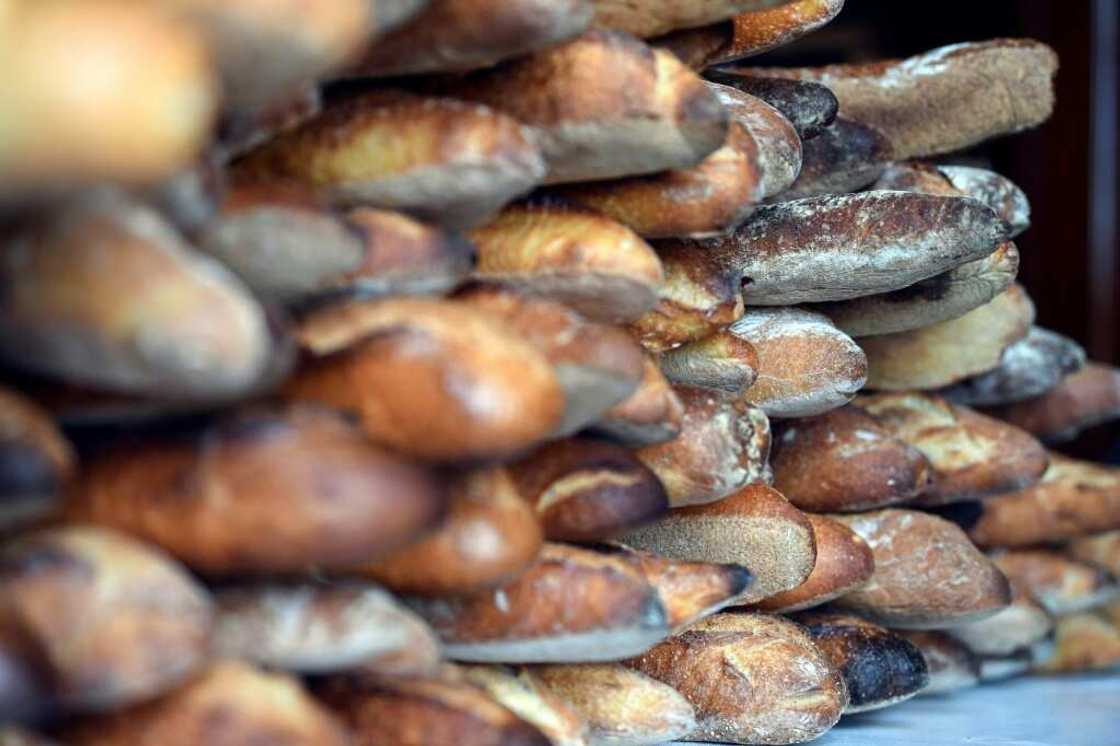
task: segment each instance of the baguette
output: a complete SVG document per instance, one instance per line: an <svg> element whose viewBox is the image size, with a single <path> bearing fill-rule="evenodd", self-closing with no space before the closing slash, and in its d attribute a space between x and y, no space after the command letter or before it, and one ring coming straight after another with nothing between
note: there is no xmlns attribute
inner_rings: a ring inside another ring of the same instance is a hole
<svg viewBox="0 0 1120 746"><path fill-rule="evenodd" d="M490 108L443 97L425 96L389 89L371 91L328 104L318 116L254 149L235 164L232 176L238 182L287 178L311 187L337 206L368 206L396 209L451 229L467 229L487 219L513 199L531 190L544 177L545 165L528 129L512 118Z"/></svg>
<svg viewBox="0 0 1120 746"><path fill-rule="evenodd" d="M652 248L626 227L594 212L551 205L520 205L508 208L488 224L471 232L470 237L478 247L477 277L489 281L497 281L564 303L592 320L617 321L634 319L652 307L664 278L661 264Z"/></svg>
<svg viewBox="0 0 1120 746"><path fill-rule="evenodd" d="M429 746L433 744L458 744L462 746L551 746L552 742L535 726L523 720L483 691L451 670L429 677L368 677L360 681L338 677L330 679L317 688L316 694L346 725L353 735L356 746Z"/></svg>
<svg viewBox="0 0 1120 746"><path fill-rule="evenodd" d="M807 517L771 488L754 484L716 503L675 510L659 521L635 530L624 536L623 541L628 545L678 560L739 565L748 569L755 581L736 601L742 604L751 604L799 586L809 578L817 559L817 549L812 525Z"/></svg>
<svg viewBox="0 0 1120 746"><path fill-rule="evenodd" d="M1115 599L1120 595L1120 587L1107 571L1095 565L1073 559L1055 551L1020 549L993 554L993 561L1012 582L1020 586L1055 616L1075 614L1095 608Z"/></svg>
<svg viewBox="0 0 1120 746"><path fill-rule="evenodd" d="M773 477L767 462L771 441L769 422L762 410L726 395L706 389L679 387L675 390L684 407L680 432L674 440L641 448L634 453L638 459L658 477L666 491L671 508L716 501L749 484L769 483Z"/></svg>
<svg viewBox="0 0 1120 746"><path fill-rule="evenodd" d="M60 209L49 221L35 221L23 230L8 234L0 247L0 280L10 289L0 302L0 354L28 371L110 391L172 399L229 400L252 393L268 373L279 350L261 307L235 276L211 258L196 253L156 212L119 193L105 188L85 195Z"/></svg>
<svg viewBox="0 0 1120 746"><path fill-rule="evenodd" d="M585 0L433 0L406 24L375 41L346 75L355 77L404 75L424 73L465 71L491 66L503 60L522 56L570 39L585 31L592 18L592 6Z"/></svg>
<svg viewBox="0 0 1120 746"><path fill-rule="evenodd" d="M439 644L431 631L420 619L375 585L358 583L316 584L305 582L231 586L220 588L216 594L216 614L212 646L217 657L240 659L273 669L305 674L321 674L350 669L398 675L426 675L433 671L439 663Z"/></svg>
<svg viewBox="0 0 1120 746"><path fill-rule="evenodd" d="M910 510L889 509L860 514L832 516L862 537L871 546L876 569L866 585L838 599L836 604L884 625L905 629L935 629L953 626L991 616L1010 604L1011 593L1008 581L993 562L978 551L958 527L935 516Z"/></svg>
<svg viewBox="0 0 1120 746"><path fill-rule="evenodd" d="M447 81L435 87L449 95L485 104L518 119L533 129L549 169L544 182L551 184L605 179L693 167L724 144L729 124L728 115L700 78L666 51L652 49L629 35L594 29L579 38L496 68Z"/></svg>
<svg viewBox="0 0 1120 746"><path fill-rule="evenodd" d="M936 397L916 394L881 394L862 397L856 401L889 432L922 452L932 466L932 482L917 502L927 506L974 500L1005 492L1029 487L1042 477L1048 466L1049 458L1045 449L1029 435L1018 429L965 408L952 405Z"/></svg>
<svg viewBox="0 0 1120 746"><path fill-rule="evenodd" d="M783 422L775 432L771 460L774 476L774 486L796 506L806 511L845 512L875 509L913 500L927 491L933 480L932 466L921 452L885 427L860 406L849 404L817 417Z"/></svg>
<svg viewBox="0 0 1120 746"><path fill-rule="evenodd" d="M313 82L308 82L261 107L249 110L229 111L224 114L216 140L212 145L209 155L216 166L222 166L220 174L224 183L225 168L231 162L281 133L292 130L321 113L323 104L323 96L319 86Z"/></svg>
<svg viewBox="0 0 1120 746"><path fill-rule="evenodd" d="M1037 484L984 501L980 506L979 515L968 521L969 536L980 546L1024 546L1073 539L1099 532L1120 529L1120 469L1072 459L1051 451L1049 468Z"/></svg>
<svg viewBox="0 0 1120 746"><path fill-rule="evenodd" d="M684 2L680 0L654 0L637 4L626 0L592 0L595 7L595 17L593 23L595 27L621 30L639 37L652 37L677 29L703 26L723 20L745 11L760 10L781 4L783 0L704 0Z"/></svg>
<svg viewBox="0 0 1120 746"><path fill-rule="evenodd" d="M554 541L595 541L613 538L634 527L655 519L668 510L668 498L658 479L626 448L603 441L586 438L572 438L547 444L518 461L506 467L518 493L535 511L547 538Z"/></svg>
<svg viewBox="0 0 1120 746"><path fill-rule="evenodd" d="M1010 404L1043 395L1056 386L1066 377L1084 366L1086 358L1083 348L1068 337L1034 326L1025 337L1006 349L998 367L990 372L965 380L941 391L940 395L952 402L972 406L997 406Z"/></svg>
<svg viewBox="0 0 1120 746"><path fill-rule="evenodd" d="M929 669L921 650L902 636L855 615L825 611L801 613L794 619L804 626L815 644L842 676L849 694L849 701L843 713L850 714L881 709L910 699L928 686L931 679Z"/></svg>
<svg viewBox="0 0 1120 746"><path fill-rule="evenodd" d="M438 522L443 512L443 492L432 475L369 443L359 430L335 413L309 408L238 413L176 439L153 439L141 445L125 442L88 462L84 478L67 505L68 518L122 530L161 546L195 570L212 575L297 572L310 565L345 566L391 551L414 539Z"/></svg>
<svg viewBox="0 0 1120 746"><path fill-rule="evenodd" d="M523 500L508 470L501 466L470 471L453 477L448 487L449 499L448 513L443 523L425 536L381 558L348 568L347 572L372 579L397 592L429 596L478 592L511 579L533 563L542 547L543 533L532 507Z"/></svg>
<svg viewBox="0 0 1120 746"><path fill-rule="evenodd" d="M773 201L786 201L830 194L840 194L858 191L876 181L892 158L891 144L884 134L873 126L863 124L838 116L830 125L822 129L819 135L803 145L802 167L797 179L788 189L777 196Z"/></svg>
<svg viewBox="0 0 1120 746"><path fill-rule="evenodd" d="M904 630L897 633L919 649L926 663L929 673L929 684L919 692L919 696L939 695L977 686L980 682L980 661L968 647L943 631L924 631Z"/></svg>
<svg viewBox="0 0 1120 746"><path fill-rule="evenodd" d="M816 559L811 574L802 584L790 590L768 597L757 604L757 610L775 613L788 613L818 606L866 585L875 570L873 554L866 541L846 526L823 515L805 514L812 527L816 549Z"/></svg>
<svg viewBox="0 0 1120 746"><path fill-rule="evenodd" d="M1018 650L1028 649L1048 639L1054 628L1053 616L1014 578L1009 578L1012 591L1012 600L1009 606L986 619L946 629L945 632L968 647L973 652L982 656L1007 656Z"/></svg>
<svg viewBox="0 0 1120 746"><path fill-rule="evenodd" d="M345 746L350 743L349 734L329 712L305 691L299 680L283 674L264 673L242 663L222 661L183 687L162 698L122 711L78 722L65 728L62 736L65 743L75 746L193 746L204 743L284 743L293 746Z"/></svg>
<svg viewBox="0 0 1120 746"><path fill-rule="evenodd" d="M797 177L802 165L802 144L795 128L778 110L762 100L729 86L708 82L707 86L727 111L732 122L737 123L754 139L758 147L758 179L756 192L758 199L765 199L783 191L791 185Z"/></svg>
<svg viewBox="0 0 1120 746"><path fill-rule="evenodd" d="M647 355L643 365L643 375L638 387L631 396L605 412L593 426L593 430L621 441L629 446L641 446L657 444L672 440L680 433L684 414L684 405L654 360Z"/></svg>
<svg viewBox="0 0 1120 746"><path fill-rule="evenodd" d="M524 668L515 669L510 667L491 665L485 666L475 665L463 667L463 674L466 681L480 688L496 701L527 722L533 725L545 735L553 746L586 746L587 727L577 713L539 681L534 673Z"/></svg>
<svg viewBox="0 0 1120 746"><path fill-rule="evenodd" d="M640 571L624 559L560 544L546 544L537 562L517 578L493 590L465 596L430 599L413 598L408 601L433 628L442 641L445 654L449 659L474 662L549 663L591 662L617 660L643 652L669 634L668 615L655 590Z"/></svg>
<svg viewBox="0 0 1120 746"><path fill-rule="evenodd" d="M18 629L44 671L52 705L65 711L98 712L112 710L152 698L176 687L203 667L208 659L213 610L210 596L186 571L156 549L114 532L82 526L68 526L23 534L0 545L0 591L9 621L18 620Z"/></svg>
<svg viewBox="0 0 1120 746"><path fill-rule="evenodd" d="M591 746L652 746L684 737L696 729L695 712L687 700L676 690L639 671L627 668L620 664L599 664L547 665L532 667L533 676L552 693L561 699L587 723Z"/></svg>
<svg viewBox="0 0 1120 746"><path fill-rule="evenodd" d="M751 343L728 330L721 330L705 338L667 351L659 356L660 369L670 381L676 384L713 389L733 394L741 394L756 381L759 364L758 354Z"/></svg>
<svg viewBox="0 0 1120 746"><path fill-rule="evenodd" d="M756 55L790 43L828 23L839 13L845 0L788 0L772 8L748 10L724 22L702 27L675 32L656 40L657 45L670 50L692 68L699 69Z"/></svg>
<svg viewBox="0 0 1120 746"><path fill-rule="evenodd" d="M704 75L714 82L731 87L762 100L780 112L793 126L798 136L803 142L818 136L822 130L835 120L838 108L838 102L834 94L826 87L816 83L776 78L765 78L740 74L732 68L714 68L705 71Z"/></svg>
<svg viewBox="0 0 1120 746"><path fill-rule="evenodd" d="M1057 443L1072 440L1084 430L1120 417L1120 370L1103 364L1089 361L1078 371L1069 375L1047 392L1038 397L991 410L991 414L1028 431L1048 443Z"/></svg>
<svg viewBox="0 0 1120 746"><path fill-rule="evenodd" d="M1097 534L1073 540L1066 547L1067 552L1074 558L1101 566L1110 572L1115 577L1120 578L1120 530L1116 530Z"/></svg>
<svg viewBox="0 0 1120 746"><path fill-rule="evenodd" d="M305 317L298 335L312 358L287 382L282 393L288 400L317 402L356 414L369 438L404 453L424 459L449 461L508 456L533 446L557 430L561 423L566 401L555 371L541 352L495 316L458 301L396 298L378 301L353 301L324 308Z"/></svg>
<svg viewBox="0 0 1120 746"><path fill-rule="evenodd" d="M1056 54L1046 45L1030 40L999 39L947 46L905 60L796 69L754 68L755 73L766 77L781 76L820 82L832 89L840 101L840 115L880 128L892 142L897 160L903 160L963 150L986 140L1038 126L1050 116L1054 103L1053 79L1058 63Z"/></svg>
<svg viewBox="0 0 1120 746"><path fill-rule="evenodd" d="M1053 653L1036 664L1034 670L1041 673L1052 674L1114 669L1120 665L1120 630L1106 619L1091 613L1082 613L1061 617L1056 623Z"/></svg>
<svg viewBox="0 0 1120 746"><path fill-rule="evenodd" d="M15 390L0 385L0 535L10 528L35 522L53 513L62 501L62 496L72 483L77 469L77 458L71 446L47 412Z"/></svg>
<svg viewBox="0 0 1120 746"><path fill-rule="evenodd" d="M859 345L835 328L824 316L793 308L750 309L728 329L732 334L750 342L758 354L758 379L740 396L743 400L759 407L770 417L804 417L822 414L848 403L863 386L867 376L867 361Z"/></svg>
<svg viewBox="0 0 1120 746"><path fill-rule="evenodd" d="M781 618L762 614L724 613L705 619L681 635L673 637L638 658L627 661L626 665L665 683L679 691L695 709L697 726L687 740L733 743L777 744L797 743L815 739L836 723L849 699L843 678L800 626Z"/></svg>
<svg viewBox="0 0 1120 746"><path fill-rule="evenodd" d="M496 286L475 286L456 296L471 306L495 315L544 354L553 367L564 393L565 409L563 418L554 435L572 434L595 420L609 408L623 401L635 392L642 378L644 361L642 348L624 330L604 324L589 321L563 305L543 298L533 297Z"/></svg>
<svg viewBox="0 0 1120 746"><path fill-rule="evenodd" d="M860 338L860 344L867 356L869 367L867 387L880 390L932 389L947 386L998 367L1006 350L1014 343L1026 337L1035 319L1035 305L1020 285L1014 284L989 302L957 318L910 331Z"/></svg>

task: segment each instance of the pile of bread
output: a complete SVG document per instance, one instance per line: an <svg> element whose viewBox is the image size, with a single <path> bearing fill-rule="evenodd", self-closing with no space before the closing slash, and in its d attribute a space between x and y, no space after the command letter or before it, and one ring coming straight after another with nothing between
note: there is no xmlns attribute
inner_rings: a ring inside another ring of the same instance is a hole
<svg viewBox="0 0 1120 746"><path fill-rule="evenodd" d="M813 740L847 714L1018 674L1104 668L1120 663L1120 469L1074 460L1044 447L1120 414L1120 372L1087 361L1076 342L1036 326L1012 238L1030 222L1025 194L1003 176L942 157L1043 122L1051 112L1055 54L1038 42L1004 39L943 48L901 61L788 70L739 61L812 32L841 12L841 0L14 0L0 4L0 359L0 740L2 744L503 745L651 744L676 739L772 745Z"/></svg>

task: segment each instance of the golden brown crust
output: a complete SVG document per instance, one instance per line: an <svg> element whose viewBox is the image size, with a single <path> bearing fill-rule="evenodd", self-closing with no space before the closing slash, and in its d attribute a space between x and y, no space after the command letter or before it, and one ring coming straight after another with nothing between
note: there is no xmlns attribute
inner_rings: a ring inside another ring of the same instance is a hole
<svg viewBox="0 0 1120 746"><path fill-rule="evenodd" d="M1044 448L1027 433L967 408L953 405L938 397L917 393L864 395L856 400L889 433L914 447L924 455L932 468L932 482L919 498L918 503L926 506L973 500L1027 487L1038 481L1047 469L1049 458Z"/></svg>
<svg viewBox="0 0 1120 746"><path fill-rule="evenodd" d="M959 624L990 616L1010 604L1011 594L1007 579L992 562L977 550L958 527L936 516L909 510L889 509L853 515L832 515L862 537L872 549L876 568L870 580L861 588L838 599L836 604L884 625L908 629L935 629Z"/></svg>
<svg viewBox="0 0 1120 746"><path fill-rule="evenodd" d="M291 179L315 189L335 204L345 206L373 206L400 210L450 228L470 228L494 214L506 203L530 190L544 174L544 165L527 129L517 121L490 108L448 98L428 96L387 89L368 92L328 104L319 115L250 152L234 165L235 181Z"/></svg>
<svg viewBox="0 0 1120 746"><path fill-rule="evenodd" d="M1081 431L1120 416L1120 370L1100 363L1089 362L1081 370L1066 377L1055 387L1041 396L1018 403L993 409L990 413L1033 434L1047 442L1062 442L1076 437Z"/></svg>
<svg viewBox="0 0 1120 746"><path fill-rule="evenodd" d="M56 508L58 499L73 479L76 468L76 457L71 446L45 411L16 391L0 386L0 530L43 518Z"/></svg>
<svg viewBox="0 0 1120 746"><path fill-rule="evenodd" d="M628 449L607 442L585 438L570 438L545 445L518 461L506 466L518 493L535 511L549 540L578 542L606 540L662 515L668 509L668 499L659 481Z"/></svg>
<svg viewBox="0 0 1120 746"><path fill-rule="evenodd" d="M0 547L0 591L6 607L48 669L52 700L69 711L108 711L151 698L178 685L202 666L208 658L212 617L211 601L205 590L183 569L160 552L118 533L82 526L72 526L23 534Z"/></svg>
<svg viewBox="0 0 1120 746"><path fill-rule="evenodd" d="M444 522L430 534L382 558L354 569L357 573L375 580L400 593L435 595L469 593L499 584L521 572L535 560L543 542L542 529L532 508L522 497L509 471L502 466L465 473L450 481L448 515Z"/></svg>
<svg viewBox="0 0 1120 746"><path fill-rule="evenodd" d="M478 249L477 277L499 282L567 304L591 319L607 321L630 320L653 306L656 293L664 278L660 262L651 247L626 227L596 213L546 204L542 205L519 205L508 208L488 224L471 232L470 237Z"/></svg>
<svg viewBox="0 0 1120 746"><path fill-rule="evenodd" d="M549 740L553 746L586 746L587 727L578 714L548 688L541 683L531 669L492 665L472 665L461 668L465 680L481 689L516 715L538 728Z"/></svg>
<svg viewBox="0 0 1120 746"><path fill-rule="evenodd" d="M762 600L756 607L762 611L777 613L788 613L821 605L862 586L871 578L875 568L873 554L865 540L843 524L822 515L805 514L812 527L816 549L816 559L811 574L803 583L795 588Z"/></svg>
<svg viewBox="0 0 1120 746"><path fill-rule="evenodd" d="M667 615L654 588L648 583L640 570L621 558L561 544L546 544L536 563L517 578L493 590L467 596L409 601L432 626L443 641L446 655L455 660L490 662L572 662L614 660L642 652L669 634Z"/></svg>
<svg viewBox="0 0 1120 746"><path fill-rule="evenodd" d="M396 298L379 301L357 301L328 307L306 316L300 330L301 342L317 358L309 361L285 384L284 395L289 399L320 402L357 414L368 437L403 452L429 460L458 460L506 456L531 447L557 430L563 414L564 396L554 371L543 354L493 315L459 302Z"/></svg>
<svg viewBox="0 0 1120 746"><path fill-rule="evenodd" d="M227 398L244 396L262 381L277 352L263 310L240 281L219 263L190 249L179 235L155 211L109 189L88 193L44 221L6 238L0 251L0 274L7 289L0 304L0 346L9 359L36 372L113 391L170 398Z"/></svg>
<svg viewBox="0 0 1120 746"><path fill-rule="evenodd" d="M616 29L641 37L651 37L678 29L700 27L730 18L739 13L760 10L781 4L782 0L658 0L635 3L625 0L593 0L596 13L594 21L594 27Z"/></svg>
<svg viewBox="0 0 1120 746"><path fill-rule="evenodd" d="M769 482L772 477L768 463L770 444L769 421L761 409L723 393L695 387L676 387L675 392L685 407L680 432L674 440L641 448L634 453L662 482L672 507L709 503L723 498L748 484Z"/></svg>
<svg viewBox="0 0 1120 746"><path fill-rule="evenodd" d="M241 663L219 662L187 685L159 700L112 714L80 721L65 730L64 741L75 746L145 746L156 743L168 746L192 746L205 743L282 743L294 746L346 746L349 742L348 734L330 713L305 692L298 680L282 674L266 674Z"/></svg>
<svg viewBox="0 0 1120 746"><path fill-rule="evenodd" d="M359 430L335 413L306 406L239 413L178 440L125 444L92 460L67 509L71 517L135 534L166 549L195 570L215 574L298 571L310 565L345 566L381 555L411 541L438 521L443 512L443 491L428 473L369 443Z"/></svg>
<svg viewBox="0 0 1120 746"><path fill-rule="evenodd" d="M740 395L756 381L759 368L758 352L751 343L727 330L720 330L705 338L667 351L659 356L659 363L662 371L672 383L715 389Z"/></svg>
<svg viewBox="0 0 1120 746"><path fill-rule="evenodd" d="M817 417L784 422L775 431L770 462L774 471L774 486L796 506L807 511L842 512L874 509L911 500L925 492L931 483L933 469L920 451L893 434L859 406L850 404Z"/></svg>
<svg viewBox="0 0 1120 746"><path fill-rule="evenodd" d="M781 112L764 101L733 87L707 82L707 86L727 111L732 122L738 124L756 141L758 148L758 179L757 192L761 200L783 192L794 182L802 166L802 143L792 123L783 116Z"/></svg>
<svg viewBox="0 0 1120 746"><path fill-rule="evenodd" d="M970 535L979 546L1028 546L1034 544L1056 542L1120 528L1120 469L1069 458L1050 451L1050 465L1038 483L1015 492L998 495L982 503L980 515L968 528Z"/></svg>
<svg viewBox="0 0 1120 746"><path fill-rule="evenodd" d="M481 102L513 116L534 128L549 169L546 183L599 180L694 166L725 143L729 116L700 78L667 52L653 49L626 34L593 30L574 40L489 70L446 82L437 87L455 97Z"/></svg>
<svg viewBox="0 0 1120 746"><path fill-rule="evenodd" d="M502 60L519 57L567 40L583 32L591 21L592 9L586 0L440 0L432 3L406 25L377 40L366 51L361 59L347 74L361 77L459 71L488 67Z"/></svg>
<svg viewBox="0 0 1120 746"><path fill-rule="evenodd" d="M781 744L812 740L836 723L849 699L842 677L800 626L782 618L759 614L722 614L707 618L679 636L671 638L640 657L625 664L671 686L684 695L696 710L697 729L689 735L689 740L740 743Z"/></svg>
<svg viewBox="0 0 1120 746"><path fill-rule="evenodd" d="M1038 549L1017 549L993 553L992 560L1009 579L1044 606L1051 614L1058 615L1076 613L1101 605L1104 601L1115 599L1120 591L1114 579L1102 568L1092 564L1074 559L1055 551Z"/></svg>
<svg viewBox="0 0 1120 746"><path fill-rule="evenodd" d="M1088 613L1068 615L1058 619L1055 629L1054 649L1051 655L1036 665L1034 671L1051 674L1113 669L1120 665L1120 629L1100 615Z"/></svg>
<svg viewBox="0 0 1120 746"><path fill-rule="evenodd" d="M801 585L809 578L816 561L817 553L812 525L806 515L795 508L776 491L763 485L751 485L718 502L674 510L659 521L631 532L622 538L626 544L678 560L739 565L748 569L756 580L737 598L737 603L750 604Z"/></svg>
<svg viewBox="0 0 1120 746"><path fill-rule="evenodd" d="M595 425L594 429L631 445L648 445L672 440L679 434L684 413L683 404L653 358L647 354L643 364L643 375L638 387L632 395L607 411Z"/></svg>

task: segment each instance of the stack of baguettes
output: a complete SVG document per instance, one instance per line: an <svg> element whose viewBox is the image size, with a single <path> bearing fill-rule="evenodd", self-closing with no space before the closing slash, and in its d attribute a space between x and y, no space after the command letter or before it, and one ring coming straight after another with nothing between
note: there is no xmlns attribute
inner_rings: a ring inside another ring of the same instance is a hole
<svg viewBox="0 0 1120 746"><path fill-rule="evenodd" d="M0 743L93 745L644 744L676 739L774 744L813 740L847 714L1026 671L1070 671L1120 662L1120 606L1110 605L1120 567L1120 471L1067 458L1041 446L1120 414L1120 373L1089 363L1075 342L1035 326L1012 238L1029 224L1026 196L1001 175L936 159L1041 123L1051 113L1055 54L1037 42L1005 39L947 47L899 62L782 70L736 63L821 27L841 10L842 0L14 0L0 4L0 351L8 373L0 409Z"/></svg>

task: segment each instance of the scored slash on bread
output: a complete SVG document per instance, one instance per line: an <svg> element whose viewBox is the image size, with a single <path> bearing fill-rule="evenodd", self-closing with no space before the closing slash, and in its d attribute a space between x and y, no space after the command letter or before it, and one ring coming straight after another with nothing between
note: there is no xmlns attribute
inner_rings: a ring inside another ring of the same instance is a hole
<svg viewBox="0 0 1120 746"><path fill-rule="evenodd" d="M606 411L592 427L592 431L608 436L630 446L644 446L667 442L677 437L681 430L684 413L684 405L652 356L647 355L643 365L643 375L638 387L630 397Z"/></svg>
<svg viewBox="0 0 1120 746"><path fill-rule="evenodd" d="M817 83L777 78L766 78L738 74L733 69L714 68L703 72L706 78L716 83L731 87L762 100L780 112L793 126L799 138L804 142L819 135L821 131L835 120L838 108L838 102L834 94L826 87Z"/></svg>
<svg viewBox="0 0 1120 746"><path fill-rule="evenodd" d="M461 667L464 679L468 682L479 687L497 702L536 727L548 738L551 746L586 746L586 726L578 714L548 688L541 683L531 669L494 665L472 665Z"/></svg>
<svg viewBox="0 0 1120 746"><path fill-rule="evenodd" d="M1038 397L990 410L990 414L1026 430L1048 443L1057 443L1071 440L1084 430L1120 417L1120 370L1104 364L1090 361L1079 370L1067 376L1051 389Z"/></svg>

